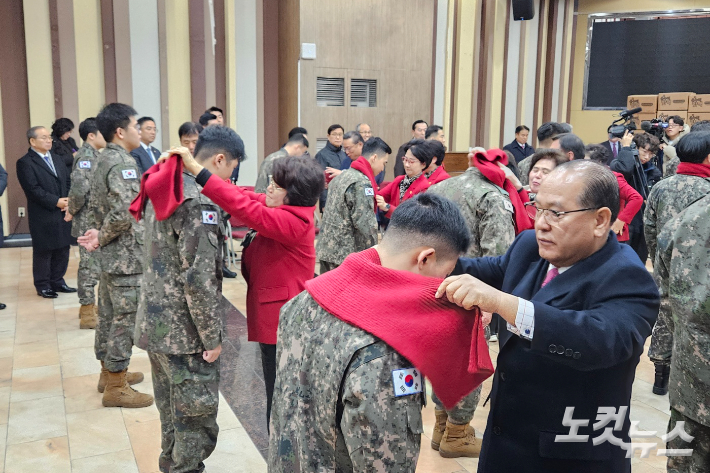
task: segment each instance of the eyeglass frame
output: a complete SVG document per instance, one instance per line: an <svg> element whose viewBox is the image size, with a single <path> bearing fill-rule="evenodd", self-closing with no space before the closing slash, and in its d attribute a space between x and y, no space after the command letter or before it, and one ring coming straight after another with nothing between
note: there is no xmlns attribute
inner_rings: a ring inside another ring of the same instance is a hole
<svg viewBox="0 0 710 473"><path fill-rule="evenodd" d="M269 182L268 186L272 187L273 191L275 192L279 190L286 190L277 184L276 184L273 178L273 175L268 175L268 182Z"/></svg>
<svg viewBox="0 0 710 473"><path fill-rule="evenodd" d="M548 224L553 224L547 217L548 213L554 216L557 220L557 222L565 215L572 213L594 210L598 210L604 207L588 208L580 209L568 211L557 211L550 209L545 209L537 207L535 202L528 202L523 204L527 208L535 208L535 216L530 215L530 213L526 211L529 218L534 221L538 219L538 214L544 216Z"/></svg>

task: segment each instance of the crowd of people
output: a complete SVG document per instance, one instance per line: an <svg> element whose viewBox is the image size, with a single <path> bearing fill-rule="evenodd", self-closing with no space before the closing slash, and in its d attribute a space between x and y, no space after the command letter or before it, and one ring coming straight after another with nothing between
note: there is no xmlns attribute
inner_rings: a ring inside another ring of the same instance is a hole
<svg viewBox="0 0 710 473"><path fill-rule="evenodd" d="M466 171L452 176L447 171L445 129L418 119L411 126L412 137L394 154L394 180L385 183L385 171L394 150L364 122L349 131L337 123L327 128L327 144L311 158L306 128L292 128L282 148L263 159L253 191L236 185L245 145L235 131L223 125L223 111L212 106L195 122L184 123L178 130L180 146L162 152L154 147L156 122L125 104L113 103L79 124L80 147L70 136L75 124L62 117L49 130L38 126L28 130L29 153L17 162L17 175L28 201L35 289L45 299L79 291L81 329L95 329L95 356L101 367L97 388L106 407L140 408L156 403L162 420L160 471L200 471L216 445L220 355L223 338L222 277L229 277L224 244L227 220L234 217L250 229L242 243L241 272L246 282L248 340L259 343L265 387L270 471L415 471L419 453L427 378L431 383L436 419L430 445L444 458L479 457L479 471L629 471L631 384L648 336L656 374L653 393L671 395L670 432L679 422L695 440L691 456L669 456L668 471L700 471L709 468L710 428L707 367L708 313L707 197L710 192L710 122L687 127L680 116L671 116L662 140L650 133L611 135L605 143L585 145L566 123L546 122L536 130L537 150L528 144L530 128L517 126L514 141L500 149L471 148ZM575 425L582 443L554 441L566 432L570 405L576 418L594 419L601 407L619 411L615 443L593 443L591 424ZM481 396L482 382L494 372L486 346L500 344L487 426L482 440L470 425ZM134 345L149 352L154 396L133 389L145 376L127 371ZM64 282L72 240L81 245L77 290ZM0 195L4 191L7 175L0 167ZM682 448L683 440L669 439L669 448ZM645 266L650 255L653 278Z"/></svg>

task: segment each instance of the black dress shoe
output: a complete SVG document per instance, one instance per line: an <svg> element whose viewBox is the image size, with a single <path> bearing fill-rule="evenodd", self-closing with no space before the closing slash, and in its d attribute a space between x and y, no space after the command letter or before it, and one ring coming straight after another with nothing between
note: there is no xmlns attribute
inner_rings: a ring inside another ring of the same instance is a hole
<svg viewBox="0 0 710 473"><path fill-rule="evenodd" d="M77 289L75 288L71 288L65 284L53 290L56 292L67 293L73 293L77 292Z"/></svg>
<svg viewBox="0 0 710 473"><path fill-rule="evenodd" d="M54 291L50 289L43 289L45 290L37 291L37 295L42 297L45 298L57 298L58 294Z"/></svg>
<svg viewBox="0 0 710 473"><path fill-rule="evenodd" d="M2 310L6 308L6 305L2 303L0 303L0 310Z"/></svg>
<svg viewBox="0 0 710 473"><path fill-rule="evenodd" d="M237 275L236 272L234 272L228 269L225 264L225 266L223 266L223 277L228 278L236 278Z"/></svg>

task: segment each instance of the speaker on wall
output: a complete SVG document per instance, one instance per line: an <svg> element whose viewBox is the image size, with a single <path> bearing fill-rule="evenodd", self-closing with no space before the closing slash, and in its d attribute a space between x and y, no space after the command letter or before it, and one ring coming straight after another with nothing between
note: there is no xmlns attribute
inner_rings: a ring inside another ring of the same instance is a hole
<svg viewBox="0 0 710 473"><path fill-rule="evenodd" d="M517 21L520 20L529 20L534 18L535 11L534 10L534 0L512 0L513 15L513 19Z"/></svg>

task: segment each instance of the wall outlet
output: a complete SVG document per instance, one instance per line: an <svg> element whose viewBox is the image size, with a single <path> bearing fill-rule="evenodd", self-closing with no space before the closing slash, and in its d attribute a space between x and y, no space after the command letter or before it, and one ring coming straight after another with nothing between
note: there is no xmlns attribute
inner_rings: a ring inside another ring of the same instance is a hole
<svg viewBox="0 0 710 473"><path fill-rule="evenodd" d="M25 207L18 207L18 217L22 218L26 216L26 211Z"/></svg>

